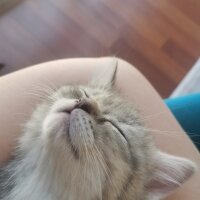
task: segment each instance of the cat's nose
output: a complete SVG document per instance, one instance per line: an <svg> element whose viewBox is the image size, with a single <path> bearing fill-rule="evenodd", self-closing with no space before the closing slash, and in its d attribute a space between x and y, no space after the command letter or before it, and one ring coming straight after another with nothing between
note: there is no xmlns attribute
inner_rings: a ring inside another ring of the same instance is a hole
<svg viewBox="0 0 200 200"><path fill-rule="evenodd" d="M62 99L58 100L53 106L52 105L51 112L62 112L71 113L74 109L78 108L83 110L90 114L98 115L100 112L99 107L96 101L90 98L84 98L82 99Z"/></svg>
<svg viewBox="0 0 200 200"><path fill-rule="evenodd" d="M85 99L80 99L75 107L75 108L79 108L87 112L87 113L96 115L99 114L100 110L99 109L98 103L94 100L89 98L83 98Z"/></svg>
<svg viewBox="0 0 200 200"><path fill-rule="evenodd" d="M63 99L65 98L61 99L55 102L56 103L52 106L51 111L52 112L65 112L69 113L74 109L75 109L78 104L79 104L80 100L76 99Z"/></svg>

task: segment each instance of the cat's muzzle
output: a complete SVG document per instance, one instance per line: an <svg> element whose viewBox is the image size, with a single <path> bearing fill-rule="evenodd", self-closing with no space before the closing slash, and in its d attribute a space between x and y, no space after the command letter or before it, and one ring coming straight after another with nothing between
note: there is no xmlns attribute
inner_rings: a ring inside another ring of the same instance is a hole
<svg viewBox="0 0 200 200"><path fill-rule="evenodd" d="M88 151L93 148L94 142L94 127L95 123L94 119L95 115L99 115L100 112L97 104L95 101L88 98L82 99L61 99L55 103L52 107L50 112L46 118L43 125L45 128L43 129L44 135L49 135L59 137L59 135L67 135L70 143L75 150L83 152Z"/></svg>

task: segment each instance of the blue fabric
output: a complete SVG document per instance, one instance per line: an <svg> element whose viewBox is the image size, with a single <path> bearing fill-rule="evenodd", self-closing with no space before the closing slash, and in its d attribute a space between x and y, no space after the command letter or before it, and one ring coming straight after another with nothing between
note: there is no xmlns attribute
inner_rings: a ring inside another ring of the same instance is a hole
<svg viewBox="0 0 200 200"><path fill-rule="evenodd" d="M182 127L192 140L199 150L200 150L200 94L194 94L190 95L176 98L170 98L165 100L165 102L166 104L174 115L175 117Z"/></svg>

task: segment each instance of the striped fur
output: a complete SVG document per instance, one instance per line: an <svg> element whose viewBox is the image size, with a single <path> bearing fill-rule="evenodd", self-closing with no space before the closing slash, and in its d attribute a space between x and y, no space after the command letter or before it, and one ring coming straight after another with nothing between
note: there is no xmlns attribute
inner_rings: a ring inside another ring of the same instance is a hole
<svg viewBox="0 0 200 200"><path fill-rule="evenodd" d="M134 106L122 99L118 93L111 86L101 85L92 85L88 86L67 86L63 87L48 97L44 102L39 105L26 125L15 152L15 159L6 165L0 172L0 189L1 193L0 200L82 200L150 200L162 198L162 195L155 193L151 194L152 187L149 191L148 185L154 177L156 166L155 158L159 151L155 147L151 137L140 121ZM83 103L79 105L79 99L84 99ZM193 169L190 162L189 169ZM71 111L70 115L66 112Z"/></svg>

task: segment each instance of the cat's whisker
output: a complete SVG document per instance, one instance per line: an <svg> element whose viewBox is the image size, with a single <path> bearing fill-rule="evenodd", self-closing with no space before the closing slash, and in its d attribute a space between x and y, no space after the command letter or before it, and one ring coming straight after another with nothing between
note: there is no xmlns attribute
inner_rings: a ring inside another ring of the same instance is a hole
<svg viewBox="0 0 200 200"><path fill-rule="evenodd" d="M180 131L166 130L162 130L147 128L141 127L142 130L156 133L165 134L168 136L182 136L180 134L184 132L184 131ZM198 134L192 133L186 132L188 133L185 132L187 134L190 134L190 136L200 136Z"/></svg>
<svg viewBox="0 0 200 200"><path fill-rule="evenodd" d="M90 162L90 154L87 152L89 152L88 149L86 142L86 139L85 134L82 134L83 140L83 146L84 150L83 150L86 156L86 161L89 162ZM79 131L80 133L80 130Z"/></svg>
<svg viewBox="0 0 200 200"><path fill-rule="evenodd" d="M57 91L59 89L58 86L54 85L56 84L54 83L48 79L46 78L48 77L44 77L44 79L48 82L49 86L50 87L55 91Z"/></svg>
<svg viewBox="0 0 200 200"><path fill-rule="evenodd" d="M32 96L37 98L44 99L47 97L43 95L45 94L39 94L39 91L38 93L32 92L28 91L30 92L27 92L23 95L31 96L32 98Z"/></svg>
<svg viewBox="0 0 200 200"><path fill-rule="evenodd" d="M35 86L31 89L33 89L33 93L38 93L40 92L43 98L46 98L54 100L52 101L56 100L54 96L51 95L53 94L59 89L55 88L52 88L48 85L43 84L39 84L37 85L33 85Z"/></svg>
<svg viewBox="0 0 200 200"><path fill-rule="evenodd" d="M87 143L86 137L83 133L83 142L84 150L86 157L86 163L85 161L86 165L87 165L88 162L91 166L92 164L92 168L91 172L92 180L94 180L100 183L94 184L95 189L98 193L102 200L102 193L101 195L102 190L100 176L101 175L100 172L99 166L97 160L96 161L96 156L93 155L93 152L91 152L89 153L88 147L86 141ZM86 166L85 170L86 169L89 167ZM84 178L84 183L85 181L85 176ZM94 171L95 169L95 173Z"/></svg>
<svg viewBox="0 0 200 200"><path fill-rule="evenodd" d="M159 116L160 115L166 114L170 111L169 110L166 110L156 113L148 115L143 117L141 115L141 118L137 121L140 122L141 122L153 119ZM171 109L174 111L175 110L179 110L184 108L189 105L188 104L187 102L187 104L179 106L177 106Z"/></svg>
<svg viewBox="0 0 200 200"><path fill-rule="evenodd" d="M50 80L45 77L44 77L42 82L38 83L36 83L38 84L33 86L38 86L38 88L44 88L49 89L49 90L54 92L58 90L58 86L57 88ZM44 82L44 79L47 79L45 80L47 83Z"/></svg>
<svg viewBox="0 0 200 200"><path fill-rule="evenodd" d="M105 164L105 160L102 155L98 149L96 145L94 145L95 151L97 152L96 156L101 166L106 174L106 175L109 179L110 177L107 171Z"/></svg>
<svg viewBox="0 0 200 200"><path fill-rule="evenodd" d="M92 180L95 180L96 184L94 183L93 183L95 187L96 192L97 192L101 199L102 197L102 190L101 181L100 177L101 177L99 166L95 156L94 156L92 152L91 155L90 165L92 165L92 169L94 170L91 170L92 178L93 176Z"/></svg>
<svg viewBox="0 0 200 200"><path fill-rule="evenodd" d="M102 161L97 155L96 159L99 160L96 162L100 164L98 165L99 171L99 181L101 181L101 176L103 175L100 174L100 170L101 168L106 175L107 173L107 171L106 171L104 163L102 163ZM101 189L99 193L100 193L101 197L102 200L104 198L102 197L103 191L102 182L100 183L101 185Z"/></svg>
<svg viewBox="0 0 200 200"><path fill-rule="evenodd" d="M84 134L83 139L84 137L83 141L86 152L86 158L87 162L91 164L93 169L96 173L94 175L94 171L91 171L91 172L93 179L91 180L96 180L96 182L99 182L95 185L95 189L98 193L101 200L102 198L102 193L101 178L100 179L101 175L99 167L99 164L98 166L99 162L97 161L98 155L99 154L95 154L95 156L92 150L89 154L88 148L86 142L86 138Z"/></svg>
<svg viewBox="0 0 200 200"><path fill-rule="evenodd" d="M142 128L143 131L146 131L154 133L168 136L173 137L177 137L181 135L176 135L178 134L170 131L161 130L153 129L148 129Z"/></svg>
<svg viewBox="0 0 200 200"><path fill-rule="evenodd" d="M73 170L73 176L74 180L78 179L76 178L79 177L79 173L80 173L79 169L81 168L81 162L79 158L77 161L77 167L74 167ZM73 161L74 158L75 157L71 155L73 154L70 154ZM74 181L73 180L73 182L74 182Z"/></svg>
<svg viewBox="0 0 200 200"><path fill-rule="evenodd" d="M104 166L106 165L106 164L105 160L101 153L95 143L94 146L94 147L97 152L98 157L97 155L98 161L99 161L101 166L103 169L105 173L107 178L108 178L108 180L113 187L115 186L115 185L110 178L111 174L109 167Z"/></svg>
<svg viewBox="0 0 200 200"><path fill-rule="evenodd" d="M41 90L39 94L39 91L35 92L29 92L31 91L27 92L23 95L25 95L29 97L35 97L35 99L39 99L43 101L44 100L49 100L53 102L55 100L50 96L48 95L41 92Z"/></svg>
<svg viewBox="0 0 200 200"><path fill-rule="evenodd" d="M98 163L99 164L97 160L97 157L92 154L91 154L93 157L93 162L91 162L95 165L95 169L97 169L97 175L98 173L97 178L97 179L99 183L97 185L98 190L97 188L96 190L99 195L100 199L102 199L102 186L101 179L101 175L99 167Z"/></svg>

